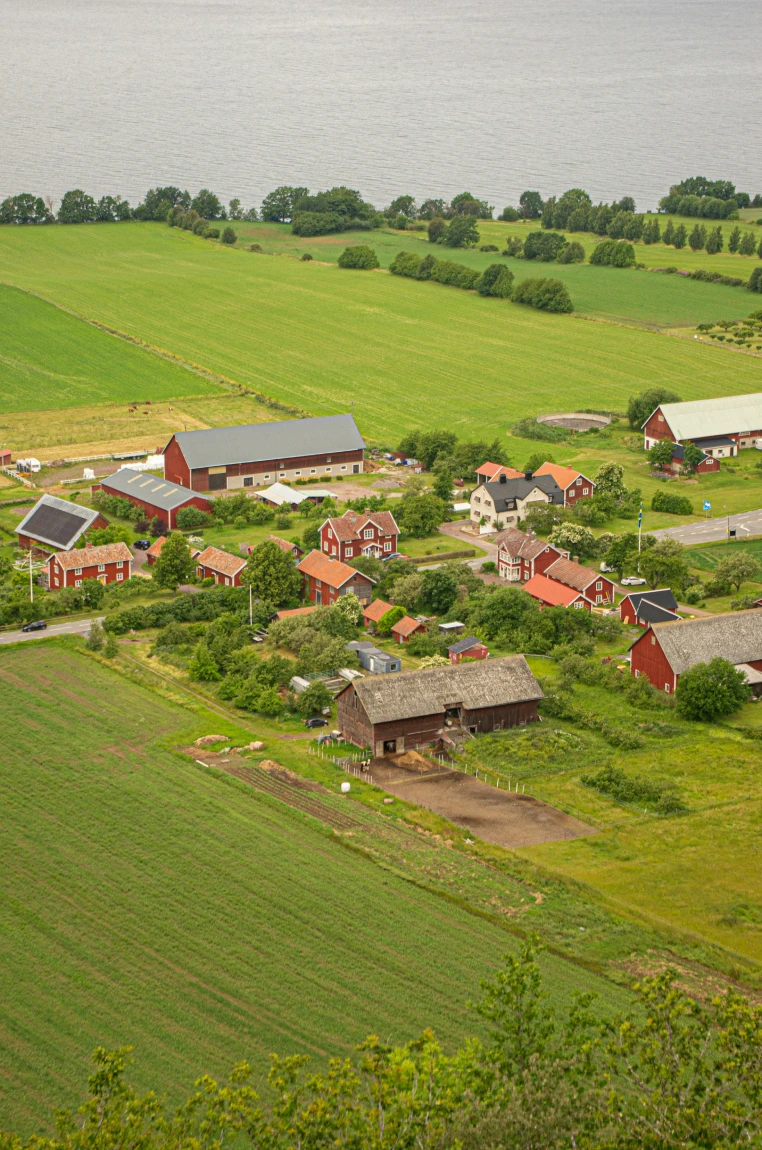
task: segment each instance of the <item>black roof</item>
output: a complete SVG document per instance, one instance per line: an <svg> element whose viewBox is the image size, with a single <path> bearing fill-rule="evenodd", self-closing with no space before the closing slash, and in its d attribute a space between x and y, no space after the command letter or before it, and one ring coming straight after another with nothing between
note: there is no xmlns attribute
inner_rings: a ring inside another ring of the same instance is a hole
<svg viewBox="0 0 762 1150"><path fill-rule="evenodd" d="M642 600L645 600L662 608L672 612L676 611L677 607L677 602L670 588L661 589L646 591L637 591L631 592L626 596L630 601L634 609L638 612Z"/></svg>
<svg viewBox="0 0 762 1150"><path fill-rule="evenodd" d="M551 475L537 475L530 478L506 479L505 483L498 481L484 484L485 489L492 499L495 507L495 511L515 509L516 499L523 500L533 490L538 488L550 497L550 502L563 505L564 501L563 492Z"/></svg>

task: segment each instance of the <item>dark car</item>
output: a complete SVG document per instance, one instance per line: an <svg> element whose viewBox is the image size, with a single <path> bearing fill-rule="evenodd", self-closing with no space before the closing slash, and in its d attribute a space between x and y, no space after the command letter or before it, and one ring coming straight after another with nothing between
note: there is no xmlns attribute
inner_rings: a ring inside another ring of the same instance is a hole
<svg viewBox="0 0 762 1150"><path fill-rule="evenodd" d="M21 627L22 632L31 632L41 630L47 628L47 623L43 620L37 620L25 624Z"/></svg>
<svg viewBox="0 0 762 1150"><path fill-rule="evenodd" d="M146 539L139 539L134 541L133 546L135 549L145 551L149 549L151 545L151 541Z"/></svg>
<svg viewBox="0 0 762 1150"><path fill-rule="evenodd" d="M305 727L312 729L328 725L328 722L325 718L317 717L309 718L305 721Z"/></svg>

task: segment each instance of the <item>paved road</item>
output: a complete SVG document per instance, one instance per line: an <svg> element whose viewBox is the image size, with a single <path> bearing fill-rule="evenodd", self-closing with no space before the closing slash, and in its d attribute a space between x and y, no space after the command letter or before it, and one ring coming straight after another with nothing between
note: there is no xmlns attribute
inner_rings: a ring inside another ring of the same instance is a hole
<svg viewBox="0 0 762 1150"><path fill-rule="evenodd" d="M66 623L50 624L43 630L25 633L20 630L9 632L0 633L0 646L18 642L44 638L64 634L78 634L85 635L89 633L91 623L95 621L102 622L105 617L100 616L93 619L84 619Z"/></svg>
<svg viewBox="0 0 762 1150"><path fill-rule="evenodd" d="M671 538L687 545L693 545L727 539L728 519L725 515L699 523L648 532L658 538ZM730 527L736 529L736 538L741 539L749 535L762 535L762 509L731 515L729 521Z"/></svg>

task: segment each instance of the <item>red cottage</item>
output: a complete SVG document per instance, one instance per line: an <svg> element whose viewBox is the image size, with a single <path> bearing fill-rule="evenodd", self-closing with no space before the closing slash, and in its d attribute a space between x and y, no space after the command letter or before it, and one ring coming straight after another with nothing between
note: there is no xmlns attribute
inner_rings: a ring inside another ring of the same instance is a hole
<svg viewBox="0 0 762 1150"><path fill-rule="evenodd" d="M569 558L569 552L547 543L543 543L531 532L525 533L516 528L507 528L495 537L494 542L498 548L498 572L501 577L511 582L524 582L537 574L542 573L559 558Z"/></svg>
<svg viewBox="0 0 762 1150"><path fill-rule="evenodd" d="M341 517L327 519L320 528L321 549L323 553L344 561L364 555L377 558L396 553L399 529L392 514L388 511L360 513L349 510Z"/></svg>
<svg viewBox="0 0 762 1150"><path fill-rule="evenodd" d="M541 608L559 606L567 608L584 609L591 610L590 603L582 592L548 578L542 574L538 574L529 579L524 586L524 590L539 602Z"/></svg>
<svg viewBox="0 0 762 1150"><path fill-rule="evenodd" d="M228 553L212 546L208 546L197 558L197 575L199 579L214 578L215 584L219 585L241 587L241 574L246 566L246 558Z"/></svg>
<svg viewBox="0 0 762 1150"><path fill-rule="evenodd" d="M60 552L50 558L47 569L49 590L57 590L66 587L79 587L85 579L95 579L104 584L126 581L131 577L132 554L124 542L119 542L95 547L88 544L85 548Z"/></svg>
<svg viewBox="0 0 762 1150"><path fill-rule="evenodd" d="M317 605L333 605L342 594L354 593L363 605L370 604L374 580L341 562L324 555L318 550L313 550L296 566L305 578L305 592L310 601Z"/></svg>
<svg viewBox="0 0 762 1150"><path fill-rule="evenodd" d="M582 499L591 498L595 491L595 484L581 473L571 468L561 466L547 461L535 471L534 475L551 475L564 493L564 506L573 507Z"/></svg>
<svg viewBox="0 0 762 1150"><path fill-rule="evenodd" d="M745 673L762 671L762 612L755 609L728 614L653 624L630 647L631 673L637 677L645 675L654 686L668 693L674 692L683 673L697 663L706 663L718 656L726 659Z"/></svg>
<svg viewBox="0 0 762 1150"><path fill-rule="evenodd" d="M559 559L548 567L545 573L548 578L564 584L582 593L591 605L600 606L614 603L614 584L599 572L583 566L575 559L571 560L565 559Z"/></svg>

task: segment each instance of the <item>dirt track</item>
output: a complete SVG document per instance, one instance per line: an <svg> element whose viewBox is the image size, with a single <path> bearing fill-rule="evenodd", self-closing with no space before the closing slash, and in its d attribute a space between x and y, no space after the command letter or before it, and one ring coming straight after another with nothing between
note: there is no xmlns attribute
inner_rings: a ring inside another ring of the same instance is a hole
<svg viewBox="0 0 762 1150"><path fill-rule="evenodd" d="M400 765L390 758L373 760L369 771L375 784L407 801L427 808L465 828L481 839L509 849L574 838L597 833L596 829L530 796L503 791L456 770L445 768L422 772Z"/></svg>

